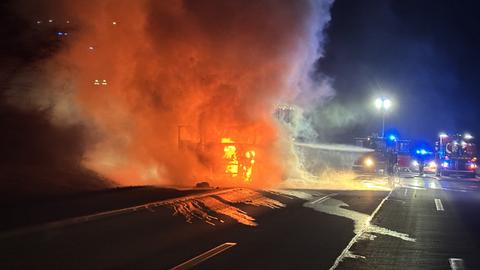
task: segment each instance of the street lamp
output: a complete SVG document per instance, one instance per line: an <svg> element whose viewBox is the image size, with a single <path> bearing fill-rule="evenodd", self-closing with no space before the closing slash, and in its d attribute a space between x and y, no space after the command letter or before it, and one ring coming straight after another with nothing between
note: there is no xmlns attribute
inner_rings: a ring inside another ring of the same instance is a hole
<svg viewBox="0 0 480 270"><path fill-rule="evenodd" d="M383 97L379 98L378 97L375 101L375 105L376 109L382 112L382 138L384 138L385 128L385 117L386 111L387 111L391 108L392 104L392 102L389 98Z"/></svg>
<svg viewBox="0 0 480 270"><path fill-rule="evenodd" d="M443 144L443 139L448 138L448 135L445 133L440 133L439 136L440 140L439 141L439 149L440 147L439 151L441 156L442 156L446 153L444 153Z"/></svg>

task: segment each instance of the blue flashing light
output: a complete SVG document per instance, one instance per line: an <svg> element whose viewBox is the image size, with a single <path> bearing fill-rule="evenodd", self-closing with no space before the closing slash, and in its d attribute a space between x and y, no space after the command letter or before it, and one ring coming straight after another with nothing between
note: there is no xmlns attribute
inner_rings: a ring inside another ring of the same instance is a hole
<svg viewBox="0 0 480 270"><path fill-rule="evenodd" d="M416 154L424 155L429 154L427 153L429 152L424 149L417 149L416 152Z"/></svg>
<svg viewBox="0 0 480 270"><path fill-rule="evenodd" d="M57 32L58 37L59 36L63 36L65 34L62 32Z"/></svg>
<svg viewBox="0 0 480 270"><path fill-rule="evenodd" d="M396 141L397 139L395 135L392 134L388 136L389 140L392 141Z"/></svg>

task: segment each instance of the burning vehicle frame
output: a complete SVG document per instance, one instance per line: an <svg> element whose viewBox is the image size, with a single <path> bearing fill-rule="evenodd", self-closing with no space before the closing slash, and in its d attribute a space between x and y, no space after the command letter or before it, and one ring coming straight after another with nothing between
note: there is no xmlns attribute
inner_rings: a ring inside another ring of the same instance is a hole
<svg viewBox="0 0 480 270"><path fill-rule="evenodd" d="M178 125L178 141L179 151L194 151L208 168L209 174L203 177L215 180L228 178L233 181L240 181L247 183L252 181L255 173L255 160L257 153L256 149L257 143L256 132L251 136L246 136L240 131L244 128L240 126L227 128L215 134L197 133L192 126L184 125Z"/></svg>

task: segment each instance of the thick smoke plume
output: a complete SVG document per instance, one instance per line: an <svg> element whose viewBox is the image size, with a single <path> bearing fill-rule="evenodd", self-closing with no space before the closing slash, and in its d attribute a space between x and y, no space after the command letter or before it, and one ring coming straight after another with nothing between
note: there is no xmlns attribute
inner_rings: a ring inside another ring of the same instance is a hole
<svg viewBox="0 0 480 270"><path fill-rule="evenodd" d="M160 1L146 0L132 1L128 0L82 1L67 1L61 5L49 1L33 7L29 14L37 10L48 10L39 15L45 25L51 16L56 29L69 33L58 38L62 44L60 50L40 67L42 78L33 90L27 93L28 101L22 96L11 95L11 103L23 106L48 106L51 110L52 121L59 125L83 124L88 135L83 162L85 166L121 184L187 184L208 178L216 184L235 185L240 183L222 181L215 173L222 159L223 147L220 143L221 138L229 138L254 149L256 153L254 183L264 185L277 183L285 174L286 165L281 154L286 151L282 144L281 133L273 116L276 104L294 101L303 107L332 95L329 87L318 83L312 72L312 65L322 54L322 30L328 21L331 1L280 1L166 0Z"/></svg>

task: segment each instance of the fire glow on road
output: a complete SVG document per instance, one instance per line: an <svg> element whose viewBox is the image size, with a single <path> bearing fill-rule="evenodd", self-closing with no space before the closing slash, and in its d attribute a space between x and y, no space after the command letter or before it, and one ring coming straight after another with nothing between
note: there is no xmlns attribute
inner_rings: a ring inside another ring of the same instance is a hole
<svg viewBox="0 0 480 270"><path fill-rule="evenodd" d="M226 216L242 224L249 226L257 226L255 219L246 212L235 206L235 204L246 204L258 207L262 206L273 209L286 207L286 205L276 200L267 197L260 192L247 189L235 189L230 192L228 192L214 196L204 197L187 201L181 201L171 204L175 215L183 215L187 222L191 223L195 220L201 220L210 225L215 226L217 222L224 223L224 220L220 217Z"/></svg>

